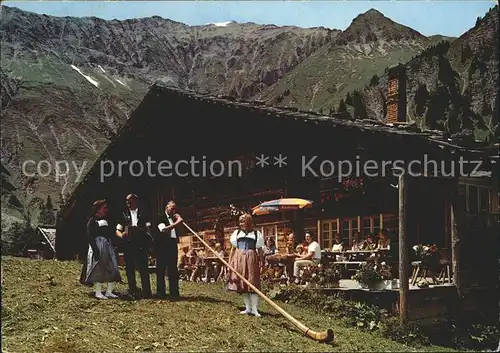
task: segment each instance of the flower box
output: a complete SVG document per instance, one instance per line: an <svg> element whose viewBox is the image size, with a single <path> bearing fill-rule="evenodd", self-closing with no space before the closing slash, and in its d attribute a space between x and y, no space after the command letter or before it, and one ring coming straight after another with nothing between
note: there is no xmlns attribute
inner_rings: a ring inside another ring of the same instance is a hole
<svg viewBox="0 0 500 353"><path fill-rule="evenodd" d="M377 291L378 290L390 290L393 288L392 281L393 280L381 280L372 283L366 284L361 284L361 287L365 289Z"/></svg>
<svg viewBox="0 0 500 353"><path fill-rule="evenodd" d="M376 260L369 258L367 263L362 265L361 267L352 278L358 282L362 288L372 290L388 290L392 289L392 278L391 267L384 262L378 264Z"/></svg>
<svg viewBox="0 0 500 353"><path fill-rule="evenodd" d="M333 266L319 267L312 267L304 270L301 279L310 285L317 288L339 288L339 283L341 276L341 270L338 266L334 265Z"/></svg>
<svg viewBox="0 0 500 353"><path fill-rule="evenodd" d="M435 244L429 245L419 244L412 247L415 253L415 257L422 263L422 266L434 272L439 270L441 257L437 247Z"/></svg>

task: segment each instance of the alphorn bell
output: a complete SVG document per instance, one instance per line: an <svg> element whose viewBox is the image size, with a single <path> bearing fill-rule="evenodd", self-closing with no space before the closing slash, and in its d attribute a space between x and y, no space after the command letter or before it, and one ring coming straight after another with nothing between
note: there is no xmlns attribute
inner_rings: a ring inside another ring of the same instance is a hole
<svg viewBox="0 0 500 353"><path fill-rule="evenodd" d="M201 241L204 246L208 249L226 266L232 271L250 288L256 293L265 301L276 310L291 322L308 337L320 342L329 343L334 340L334 333L332 329L327 329L326 331L318 332L312 330L296 319L283 309L280 307L258 289L246 279L231 266L213 249L192 229L183 221L184 226L195 236Z"/></svg>

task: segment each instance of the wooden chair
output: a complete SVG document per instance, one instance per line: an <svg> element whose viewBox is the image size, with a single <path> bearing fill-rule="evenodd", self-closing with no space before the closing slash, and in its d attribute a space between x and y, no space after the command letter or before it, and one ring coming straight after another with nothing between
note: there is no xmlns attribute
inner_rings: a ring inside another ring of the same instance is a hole
<svg viewBox="0 0 500 353"><path fill-rule="evenodd" d="M415 284L420 273L421 267L421 261L414 261L410 264L412 264L413 270L411 278L411 285L415 285Z"/></svg>
<svg viewBox="0 0 500 353"><path fill-rule="evenodd" d="M222 264L220 270L216 279L216 281L224 281L228 273L228 270L226 266Z"/></svg>
<svg viewBox="0 0 500 353"><path fill-rule="evenodd" d="M451 272L452 262L451 262L448 249L444 248L440 250L441 257L440 264L441 268L440 273L438 277L438 280L443 283L449 282L451 285L452 281Z"/></svg>
<svg viewBox="0 0 500 353"><path fill-rule="evenodd" d="M432 278L434 284L438 284L439 283L433 272L422 263L422 261L415 261L413 262L412 263L413 271L411 279L411 285L415 285L418 279L425 279L427 276L430 271L431 273L431 280Z"/></svg>

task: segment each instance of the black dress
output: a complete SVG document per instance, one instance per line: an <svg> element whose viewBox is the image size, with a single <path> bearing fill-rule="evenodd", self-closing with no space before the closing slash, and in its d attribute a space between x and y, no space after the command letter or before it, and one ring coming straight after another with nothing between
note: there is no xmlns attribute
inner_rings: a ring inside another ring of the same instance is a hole
<svg viewBox="0 0 500 353"><path fill-rule="evenodd" d="M86 285L92 285L97 282L103 283L112 282L117 282L121 281L121 276L118 267L114 249L111 243L111 239L114 235L114 227L110 227L108 220L103 218L93 217L87 222L87 232L89 243L89 249L82 270L80 282ZM99 256L97 260L93 256L97 248Z"/></svg>

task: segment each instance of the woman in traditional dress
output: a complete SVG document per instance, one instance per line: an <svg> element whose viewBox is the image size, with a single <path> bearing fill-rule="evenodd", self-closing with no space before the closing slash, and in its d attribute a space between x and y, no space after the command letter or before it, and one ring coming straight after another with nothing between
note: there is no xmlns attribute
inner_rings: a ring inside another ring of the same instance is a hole
<svg viewBox="0 0 500 353"><path fill-rule="evenodd" d="M118 268L117 261L113 247L111 243L111 237L115 236L115 229L109 223L107 218L108 210L107 200L97 200L92 207L92 215L87 224L87 232L89 244L88 254L83 267L80 280L82 284L91 286L95 283L95 297L99 299L117 298L118 296L112 293L114 282L121 281L121 276ZM104 296L101 288L101 283L107 283L107 288Z"/></svg>
<svg viewBox="0 0 500 353"><path fill-rule="evenodd" d="M245 213L239 217L239 225L238 229L234 231L230 238L232 247L229 257L229 263L234 269L260 291L260 277L261 269L264 264L264 259L262 249L264 245L264 241L261 232L253 229L253 221L251 215ZM242 294L245 305L245 310L240 314L254 314L257 318L261 316L258 311L258 295L251 290L236 274L231 271L228 281L227 289Z"/></svg>

